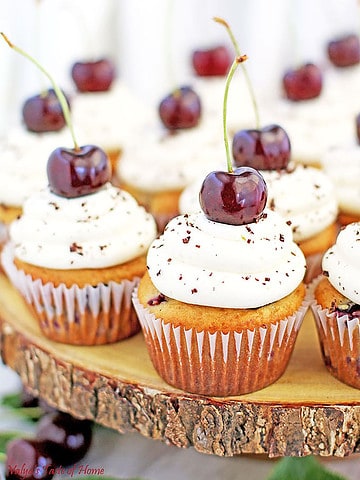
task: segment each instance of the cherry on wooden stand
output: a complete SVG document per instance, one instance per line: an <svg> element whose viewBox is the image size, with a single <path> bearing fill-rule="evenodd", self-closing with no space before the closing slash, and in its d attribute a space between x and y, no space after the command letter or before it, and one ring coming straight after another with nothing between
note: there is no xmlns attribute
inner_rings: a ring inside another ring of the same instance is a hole
<svg viewBox="0 0 360 480"><path fill-rule="evenodd" d="M107 58L103 58L95 61L91 61L77 62L72 66L71 73L72 78L79 92L103 92L109 90L115 78L115 68L111 60Z"/></svg>
<svg viewBox="0 0 360 480"><path fill-rule="evenodd" d="M294 101L302 101L312 99L318 97L322 91L323 81L323 77L321 69L313 63L307 63L296 68L290 69L286 71L282 79L283 87L287 99Z"/></svg>
<svg viewBox="0 0 360 480"><path fill-rule="evenodd" d="M47 442L35 439L16 438L8 443L6 451L5 474L6 480L50 480L54 475L56 465L47 448Z"/></svg>
<svg viewBox="0 0 360 480"><path fill-rule="evenodd" d="M201 115L201 102L197 93L190 86L184 86L174 90L164 98L161 101L158 109L160 118L163 124L167 129L172 130L191 128L195 127L199 122Z"/></svg>
<svg viewBox="0 0 360 480"><path fill-rule="evenodd" d="M57 411L47 414L42 417L38 423L36 433L36 438L40 441L46 442L47 449L53 460L57 465L66 466L74 464L83 458L90 448L92 441L92 422L88 420L83 420L77 419L66 413Z"/></svg>
<svg viewBox="0 0 360 480"><path fill-rule="evenodd" d="M232 62L232 58L228 49L224 45L219 45L214 47L206 49L198 49L193 51L191 59L193 68L197 76L201 77L216 76L225 76L228 72Z"/></svg>

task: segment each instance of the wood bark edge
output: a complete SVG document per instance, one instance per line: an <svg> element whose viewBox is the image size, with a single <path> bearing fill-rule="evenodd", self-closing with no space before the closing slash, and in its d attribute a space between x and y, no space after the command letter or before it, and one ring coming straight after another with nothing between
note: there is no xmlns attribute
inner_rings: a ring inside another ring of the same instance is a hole
<svg viewBox="0 0 360 480"><path fill-rule="evenodd" d="M262 454L270 457L315 455L344 457L354 453L360 453L360 406L338 405L290 405L258 404L235 401L224 401L184 394L176 394L150 389L145 386L128 383L93 372L64 361L30 341L7 322L0 319L0 352L3 362L17 372L23 384L35 395L41 397L51 405L78 418L86 418L122 433L137 431L144 436L183 448L193 447L200 452L222 456L231 456L241 454Z"/></svg>

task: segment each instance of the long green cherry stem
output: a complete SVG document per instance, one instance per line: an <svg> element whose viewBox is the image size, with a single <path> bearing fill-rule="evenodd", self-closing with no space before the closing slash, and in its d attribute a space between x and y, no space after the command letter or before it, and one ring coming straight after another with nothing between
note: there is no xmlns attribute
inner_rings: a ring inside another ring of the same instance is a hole
<svg viewBox="0 0 360 480"><path fill-rule="evenodd" d="M260 129L260 124L259 111L254 90L249 76L246 67L242 64L241 66L243 71L246 83L249 91L255 114L255 118L256 128ZM225 20L219 17L214 17L213 20L218 23L225 27L229 35L237 56L240 57L242 56L239 46L229 25Z"/></svg>
<svg viewBox="0 0 360 480"><path fill-rule="evenodd" d="M227 104L229 87L232 79L237 68L241 64L248 58L245 54L241 56L237 56L234 60L231 66L226 79L224 95L223 104L223 133L226 153L227 161L227 168L229 173L233 173L233 169L231 157L230 152L228 136L227 127Z"/></svg>
<svg viewBox="0 0 360 480"><path fill-rule="evenodd" d="M61 106L66 123L70 131L74 145L74 150L78 151L80 148L76 139L72 122L70 112L69 106L64 94L57 85L52 76L31 56L26 52L12 43L4 33L0 31L0 34L6 42L8 46L29 60L42 71L49 80L53 88Z"/></svg>

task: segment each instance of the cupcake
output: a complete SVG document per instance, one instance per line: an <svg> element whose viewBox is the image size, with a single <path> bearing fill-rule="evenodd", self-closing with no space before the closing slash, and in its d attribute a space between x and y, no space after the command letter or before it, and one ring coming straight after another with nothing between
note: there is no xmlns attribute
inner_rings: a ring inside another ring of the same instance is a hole
<svg viewBox="0 0 360 480"><path fill-rule="evenodd" d="M341 225L346 225L360 220L360 188L359 184L360 172L360 145L353 143L340 146L340 145L327 150L322 159L322 165L323 169L336 185L335 194L339 207L339 211L338 220Z"/></svg>
<svg viewBox="0 0 360 480"><path fill-rule="evenodd" d="M266 187L260 174L253 169L244 167L232 173L214 172L206 177L201 190L203 212L181 215L169 221L162 235L153 242L148 251L147 270L134 294L134 303L144 334L149 354L156 370L167 383L191 393L215 396L239 395L260 389L276 381L284 372L291 354L299 328L306 310L305 287L302 281L305 273L305 258L298 246L293 242L291 229L276 212L263 210L266 200ZM219 198L225 199L222 206Z"/></svg>
<svg viewBox="0 0 360 480"><path fill-rule="evenodd" d="M121 160L117 167L116 176L121 187L128 191L154 216L161 232L169 220L179 214L178 205L180 195L184 188L191 183L199 176L203 176L217 164L219 156L223 154L223 140L220 127L201 114L201 103L197 95L190 87L182 87L163 99L162 104L166 101L171 102L175 98L178 103L174 110L179 109L183 113L169 114L171 120L175 119L181 121L181 126L175 126L164 122L155 111L152 120L135 129L126 143ZM192 123L185 126L189 117ZM185 113L186 109L190 109L190 113ZM173 110L169 106L168 111Z"/></svg>
<svg viewBox="0 0 360 480"><path fill-rule="evenodd" d="M49 158L48 165L49 186L33 193L25 200L21 217L11 223L9 231L10 238L2 251L2 265L11 282L20 292L39 322L40 329L48 339L63 343L81 345L95 345L116 342L137 333L140 327L131 303L131 292L146 269L145 254L148 246L157 234L154 219L126 192L122 191L109 183L110 168L106 154L96 147L82 147L77 151L69 149L56 149Z"/></svg>
<svg viewBox="0 0 360 480"><path fill-rule="evenodd" d="M308 283L321 273L321 260L324 253L334 242L338 233L337 218L338 207L336 198L334 185L325 173L316 168L299 165L290 165L286 168L278 170L260 170L266 182L268 189L268 208L275 211L281 215L292 229L294 241L298 244L306 257L307 269L304 281ZM179 209L182 214L200 211L199 196L200 181L198 180L182 192L179 202Z"/></svg>
<svg viewBox="0 0 360 480"><path fill-rule="evenodd" d="M335 244L325 253L322 264L323 268L323 275L314 286L314 302L311 306L316 322L321 349L325 364L330 373L341 381L356 388L360 388L360 372L359 368L360 348L360 292L358 286L358 279L360 260L360 223L352 223L343 228L339 233Z"/></svg>

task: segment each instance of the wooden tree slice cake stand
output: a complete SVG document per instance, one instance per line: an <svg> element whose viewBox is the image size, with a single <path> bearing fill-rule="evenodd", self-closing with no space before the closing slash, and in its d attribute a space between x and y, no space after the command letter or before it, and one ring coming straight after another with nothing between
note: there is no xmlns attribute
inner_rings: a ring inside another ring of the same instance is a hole
<svg viewBox="0 0 360 480"><path fill-rule="evenodd" d="M145 436L184 448L192 447L201 452L223 456L242 454L264 454L270 457L316 455L341 457L360 452L360 391L341 383L330 375L323 364L314 323L309 311L301 328L291 360L285 373L277 382L260 391L237 397L219 398L198 396L175 389L161 380L152 365L141 333L129 339L112 345L88 347L77 347L51 342L42 335L34 318L21 297L4 276L0 274L0 351L3 362L19 374L22 382L32 393L41 397L51 405L80 418L87 418L122 433L136 431Z"/></svg>

